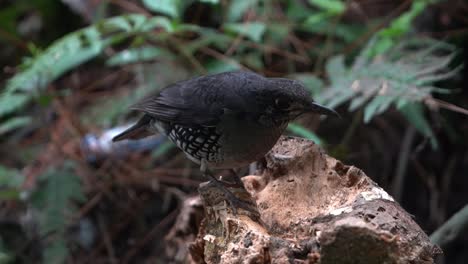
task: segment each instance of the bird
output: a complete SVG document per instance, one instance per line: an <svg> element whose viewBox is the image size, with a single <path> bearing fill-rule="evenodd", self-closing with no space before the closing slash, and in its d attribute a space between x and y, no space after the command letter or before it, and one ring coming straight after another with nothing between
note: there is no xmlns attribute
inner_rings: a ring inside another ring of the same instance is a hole
<svg viewBox="0 0 468 264"><path fill-rule="evenodd" d="M177 82L164 88L157 94L146 98L129 108L144 114L135 124L112 139L114 142L127 139L140 139L156 133L163 133L182 150L188 158L200 166L200 171L222 189L231 205L240 205L234 196L210 171L214 169L234 169L243 167L263 158L273 147L287 127L288 123L305 114L311 113L324 115L339 116L337 112L313 101L306 87L300 81L286 78L269 78L250 71L233 71L201 76Z"/></svg>

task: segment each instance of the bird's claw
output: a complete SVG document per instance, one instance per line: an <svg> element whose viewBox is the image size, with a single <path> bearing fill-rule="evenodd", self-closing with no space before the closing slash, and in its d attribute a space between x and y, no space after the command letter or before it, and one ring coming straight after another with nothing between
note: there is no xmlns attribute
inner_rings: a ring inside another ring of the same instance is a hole
<svg viewBox="0 0 468 264"><path fill-rule="evenodd" d="M233 193L226 189L224 193L226 201L228 202L232 211L234 215L238 215L238 208L244 209L244 210L252 213L256 215L258 215L258 211L256 207L253 205L239 198L233 194Z"/></svg>
<svg viewBox="0 0 468 264"><path fill-rule="evenodd" d="M212 183L220 189L224 195L225 199L228 203L234 215L237 215L238 212L237 209L240 208L257 216L259 215L257 208L251 204L239 198L230 191L226 186L223 181L218 180L212 173L205 169L204 174L210 178L211 178L210 182ZM234 185L238 185L240 187L245 190L242 180L238 176L234 171L235 181Z"/></svg>

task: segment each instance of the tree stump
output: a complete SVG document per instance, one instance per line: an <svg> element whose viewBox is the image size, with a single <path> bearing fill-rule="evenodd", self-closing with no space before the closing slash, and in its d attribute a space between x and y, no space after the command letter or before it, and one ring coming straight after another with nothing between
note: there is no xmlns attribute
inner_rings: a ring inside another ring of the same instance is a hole
<svg viewBox="0 0 468 264"><path fill-rule="evenodd" d="M409 214L403 209L381 188L359 169L353 166L348 166L325 154L323 150L311 141L292 137L282 137L266 157L266 164L260 173L244 177L243 181L246 189L232 189L233 193L245 200L251 200L257 205L258 214L239 209L236 216L226 204L222 193L214 186L205 183L199 190L205 211L205 217L196 240L190 245L189 249L193 262L200 263L371 263L433 263L433 257L441 252L437 246L431 244L429 238L413 220Z"/></svg>

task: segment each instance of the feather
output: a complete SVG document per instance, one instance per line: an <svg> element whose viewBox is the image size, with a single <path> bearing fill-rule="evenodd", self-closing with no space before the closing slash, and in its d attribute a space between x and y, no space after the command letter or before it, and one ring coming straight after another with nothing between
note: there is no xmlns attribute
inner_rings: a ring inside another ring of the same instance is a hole
<svg viewBox="0 0 468 264"><path fill-rule="evenodd" d="M253 96L249 96L244 91L253 91L252 87L259 88L264 87L267 79L260 75L251 72L239 71L199 77L176 83L164 88L158 95L147 98L130 108L142 112L158 120L169 123L175 123L187 126L213 126L217 124L226 109L232 112L239 113L255 108L256 102Z"/></svg>

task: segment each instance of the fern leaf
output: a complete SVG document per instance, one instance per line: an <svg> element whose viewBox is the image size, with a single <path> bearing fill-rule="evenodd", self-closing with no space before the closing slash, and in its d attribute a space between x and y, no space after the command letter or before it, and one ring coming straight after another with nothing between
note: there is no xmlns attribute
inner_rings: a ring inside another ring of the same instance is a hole
<svg viewBox="0 0 468 264"><path fill-rule="evenodd" d="M327 76L337 75L341 75L345 76L347 70L345 65L344 60L345 59L343 55L336 55L338 56L331 57L327 62L325 67L326 69L326 73L329 75ZM333 80L334 79L330 80L333 81Z"/></svg>
<svg viewBox="0 0 468 264"><path fill-rule="evenodd" d="M11 131L24 126L31 123L32 119L33 118L25 116L27 117L22 116L24 117L14 117L7 120L1 123L0 124L0 135Z"/></svg>
<svg viewBox="0 0 468 264"><path fill-rule="evenodd" d="M44 263L62 263L60 262L51 262L45 260L62 260L67 251L64 238L68 224L67 217L73 213L76 209L71 203L72 200L77 201L84 201L84 195L78 177L72 171L72 164L66 163L62 168L52 169L48 171L40 177L45 183L35 192L31 198L33 204L38 210L40 214L39 223L40 233L43 235L51 235L47 246Z"/></svg>
<svg viewBox="0 0 468 264"><path fill-rule="evenodd" d="M162 18L155 17L150 19L138 14L132 14L106 19L96 24L69 34L56 41L43 52L27 61L23 66L23 70L8 81L6 90L11 91L29 91L36 87L42 88L43 87L69 70L99 55L105 47L120 42L133 34L148 32L156 27L161 25L163 28L167 28L167 20Z"/></svg>
<svg viewBox="0 0 468 264"><path fill-rule="evenodd" d="M454 49L449 45L436 41L425 39L420 40L408 39L385 53L371 59L369 56L373 53L369 49L373 49L375 40L371 40L367 46L360 53L352 65L346 68L343 57L333 57L327 63L326 70L330 80L330 85L319 97L320 102L331 107L335 107L350 101L349 111L353 111L364 106L364 121L368 122L375 116L382 113L394 104L407 111L403 113L409 121L414 122L419 131L425 135L433 137L433 134L422 112L404 105L424 102L428 98L432 98L432 93L448 91L432 85L435 82L452 77L460 71L461 66L449 70L448 66L454 57Z"/></svg>
<svg viewBox="0 0 468 264"><path fill-rule="evenodd" d="M223 25L223 28L228 31L241 35L248 37L250 39L255 42L260 42L264 34L266 29L266 25L264 23L258 22L249 22L247 23L227 23Z"/></svg>
<svg viewBox="0 0 468 264"><path fill-rule="evenodd" d="M288 125L287 129L293 133L299 136L309 139L313 141L318 145L323 145L323 142L314 132L307 129L302 126L297 124L292 123Z"/></svg>
<svg viewBox="0 0 468 264"><path fill-rule="evenodd" d="M104 20L93 25L71 33L53 42L47 49L41 52L39 50L33 57L25 58L18 73L8 80L4 92L0 94L0 118L5 116L23 107L37 94L37 90L42 89L68 71L92 59L101 54L106 47L119 43L128 38L136 34L144 35L142 34L152 30L158 26L168 31L172 31L173 27L167 18L163 17L156 17L148 18L139 14L130 14L111 18ZM27 124L26 119L16 119L14 123L7 123L2 125L3 130L12 126L16 127Z"/></svg>
<svg viewBox="0 0 468 264"><path fill-rule="evenodd" d="M408 103L403 106L399 107L400 111L407 120L421 133L430 139L431 144L433 148L438 148L438 143L428 122L424 116L423 108L421 103L417 103L413 102L414 103Z"/></svg>
<svg viewBox="0 0 468 264"><path fill-rule="evenodd" d="M0 117L4 116L19 109L28 103L29 99L30 99L27 95L19 93L15 93L15 94L5 92L5 93L0 94Z"/></svg>
<svg viewBox="0 0 468 264"><path fill-rule="evenodd" d="M142 48L137 48L125 50L113 56L105 62L109 66L113 66L122 65L139 62L150 61L162 55L168 56L170 53L167 51L158 47L140 47Z"/></svg>

